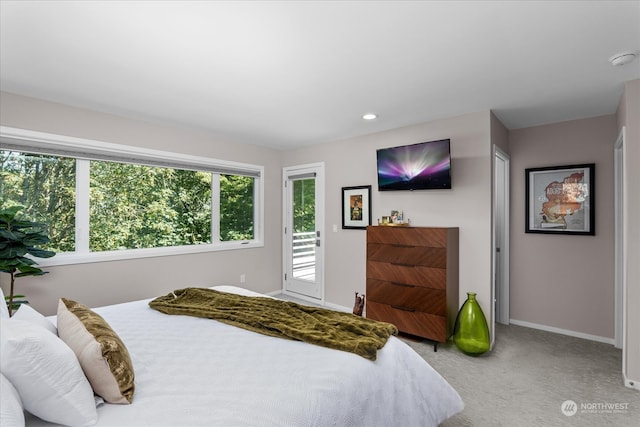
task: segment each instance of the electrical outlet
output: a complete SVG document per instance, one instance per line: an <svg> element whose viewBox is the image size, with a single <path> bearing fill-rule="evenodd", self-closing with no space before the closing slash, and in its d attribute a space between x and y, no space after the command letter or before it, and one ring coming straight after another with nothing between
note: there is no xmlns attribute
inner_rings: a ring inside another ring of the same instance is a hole
<svg viewBox="0 0 640 427"><path fill-rule="evenodd" d="M246 281L246 277L244 273L240 275L240 283L245 283Z"/></svg>

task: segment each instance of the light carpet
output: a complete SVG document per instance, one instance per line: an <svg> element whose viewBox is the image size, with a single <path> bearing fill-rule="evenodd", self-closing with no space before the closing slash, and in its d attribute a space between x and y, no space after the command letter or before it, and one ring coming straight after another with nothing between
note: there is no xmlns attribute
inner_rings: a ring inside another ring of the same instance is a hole
<svg viewBox="0 0 640 427"><path fill-rule="evenodd" d="M438 352L433 352L433 343L406 337L400 337L406 342L440 373L460 394L465 403L464 411L444 422L443 427L472 426L511 427L528 426L640 426L640 392L624 386L621 372L622 352L611 345L514 325L496 325L496 342L492 351L478 357L468 356L459 351L451 341L438 346ZM565 401L575 401L575 407L570 402L564 406L566 416L562 410Z"/></svg>

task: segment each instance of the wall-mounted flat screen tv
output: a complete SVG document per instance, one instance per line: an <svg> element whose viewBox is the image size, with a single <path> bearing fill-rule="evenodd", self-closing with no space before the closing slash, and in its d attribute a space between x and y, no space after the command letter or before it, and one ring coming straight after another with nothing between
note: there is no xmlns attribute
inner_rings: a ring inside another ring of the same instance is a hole
<svg viewBox="0 0 640 427"><path fill-rule="evenodd" d="M425 142L409 145L379 149L377 151L377 165L378 187L379 191L410 190L445 189L451 189L451 171L450 138L436 141Z"/></svg>

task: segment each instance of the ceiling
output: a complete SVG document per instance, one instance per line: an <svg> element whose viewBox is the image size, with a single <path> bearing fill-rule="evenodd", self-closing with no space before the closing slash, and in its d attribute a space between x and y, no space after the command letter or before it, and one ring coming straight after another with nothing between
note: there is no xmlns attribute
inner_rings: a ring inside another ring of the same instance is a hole
<svg viewBox="0 0 640 427"><path fill-rule="evenodd" d="M212 132L233 142L257 144L285 150L478 111L492 110L508 129L615 113L625 80L640 79L640 60L615 68L607 60L619 51L640 51L640 1L256 1L89 1L0 1L0 90L152 122L168 123ZM377 120L365 121L360 117L368 111L378 114Z"/></svg>

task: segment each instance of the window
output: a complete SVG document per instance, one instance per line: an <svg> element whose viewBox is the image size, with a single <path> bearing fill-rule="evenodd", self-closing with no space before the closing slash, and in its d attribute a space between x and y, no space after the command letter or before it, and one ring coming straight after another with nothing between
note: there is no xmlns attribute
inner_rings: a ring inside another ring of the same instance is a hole
<svg viewBox="0 0 640 427"><path fill-rule="evenodd" d="M21 213L31 220L47 224L51 243L46 248L58 252L64 252L75 251L75 159L7 151L0 150L0 206L7 207L15 205L20 205L26 207Z"/></svg>
<svg viewBox="0 0 640 427"><path fill-rule="evenodd" d="M254 183L252 178L244 176L226 175L220 175L220 241L227 241L252 239L254 226L252 212L254 208L253 198L254 188Z"/></svg>
<svg viewBox="0 0 640 427"><path fill-rule="evenodd" d="M0 202L1 206L22 205L28 218L47 224L51 241L47 248L58 252L57 256L39 264L48 265L218 250L262 245L262 167L214 160L59 136L2 127L0 134L2 145L0 149Z"/></svg>
<svg viewBox="0 0 640 427"><path fill-rule="evenodd" d="M89 247L91 252L127 249L190 245L211 243L211 173L111 162L91 161L90 166L89 229Z"/></svg>

